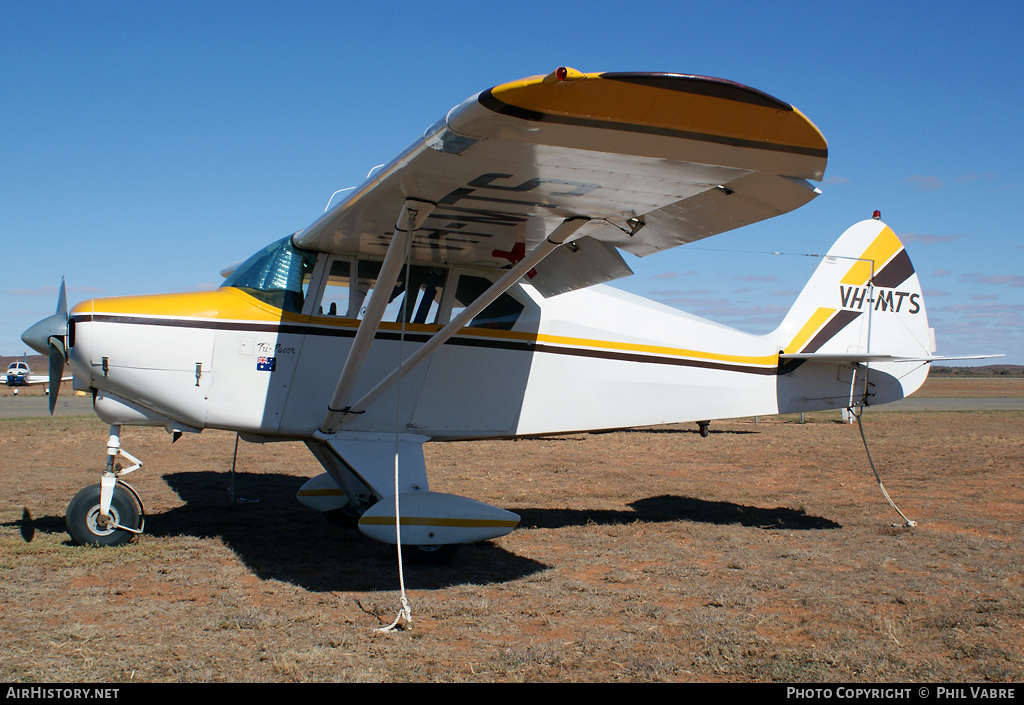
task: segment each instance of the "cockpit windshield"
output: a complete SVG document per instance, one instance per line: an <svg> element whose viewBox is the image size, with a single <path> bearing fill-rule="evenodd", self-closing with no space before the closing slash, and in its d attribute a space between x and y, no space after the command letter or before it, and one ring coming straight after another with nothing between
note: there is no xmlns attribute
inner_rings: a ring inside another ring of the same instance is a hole
<svg viewBox="0 0 1024 705"><path fill-rule="evenodd" d="M283 310L297 313L301 311L316 257L315 253L295 249L292 244L292 237L288 236L259 251L243 263L227 278L222 286L237 288L266 303Z"/></svg>

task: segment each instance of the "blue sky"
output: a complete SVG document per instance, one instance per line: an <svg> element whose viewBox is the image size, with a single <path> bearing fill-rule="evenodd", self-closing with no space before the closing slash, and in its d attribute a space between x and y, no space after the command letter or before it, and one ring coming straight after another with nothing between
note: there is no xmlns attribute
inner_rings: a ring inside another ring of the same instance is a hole
<svg viewBox="0 0 1024 705"><path fill-rule="evenodd" d="M791 214L631 263L637 274L619 286L751 332L766 333L779 323L816 264L812 258L761 253L823 253L846 227L878 210L904 241L922 281L941 355L1006 352L1003 363L1024 364L1023 116L1024 56L1018 46L1024 3L665 2L368 3L316 2L60 2L0 3L0 222L6 256L0 312L0 355L24 352L19 333L54 309L59 278L66 276L70 303L96 296L195 290L217 286L220 268L317 219L333 190L360 183L370 168L389 160L458 102L490 86L568 65L583 71L658 71L703 74L745 83L795 105L816 123L830 143L830 161L818 200Z"/></svg>

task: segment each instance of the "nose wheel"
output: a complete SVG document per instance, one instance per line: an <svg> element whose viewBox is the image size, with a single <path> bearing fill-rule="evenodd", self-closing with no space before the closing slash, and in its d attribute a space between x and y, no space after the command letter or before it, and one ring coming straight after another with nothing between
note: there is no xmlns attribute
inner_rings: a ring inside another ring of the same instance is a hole
<svg viewBox="0 0 1024 705"><path fill-rule="evenodd" d="M137 535L142 533L144 521L141 503L135 491L125 483L119 481L114 488L108 513L104 514L101 509L101 484L97 483L81 490L70 502L66 514L66 527L73 541L79 545L116 546L128 543Z"/></svg>
<svg viewBox="0 0 1024 705"><path fill-rule="evenodd" d="M141 468L142 462L120 447L120 425L111 425L107 446L107 465L101 477L101 482L82 489L69 503L65 518L68 531L73 541L79 545L114 546L125 544L144 531L144 515L141 499L136 491L120 477ZM134 463L131 467L125 468L114 462L117 457L122 457Z"/></svg>

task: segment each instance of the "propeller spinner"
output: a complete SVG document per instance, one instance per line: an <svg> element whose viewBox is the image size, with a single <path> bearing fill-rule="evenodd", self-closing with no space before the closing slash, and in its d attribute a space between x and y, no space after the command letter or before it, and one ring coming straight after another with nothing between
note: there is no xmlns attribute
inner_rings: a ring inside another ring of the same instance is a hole
<svg viewBox="0 0 1024 705"><path fill-rule="evenodd" d="M22 340L29 346L38 352L48 356L49 392L49 412L53 415L65 364L67 360L67 337L69 325L65 284L62 277L59 293L56 313L41 320L33 325L22 334Z"/></svg>

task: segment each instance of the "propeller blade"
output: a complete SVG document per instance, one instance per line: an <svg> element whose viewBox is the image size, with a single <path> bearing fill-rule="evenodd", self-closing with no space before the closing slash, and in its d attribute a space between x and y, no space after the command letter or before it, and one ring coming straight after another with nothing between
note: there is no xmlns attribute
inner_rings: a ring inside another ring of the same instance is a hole
<svg viewBox="0 0 1024 705"><path fill-rule="evenodd" d="M58 302L56 310L56 314L63 314L66 322L67 318L67 303L65 281L63 277L62 278L59 290Z"/></svg>
<svg viewBox="0 0 1024 705"><path fill-rule="evenodd" d="M49 407L50 414L53 415L68 354L67 347L67 337L69 326L65 281L62 277L59 291L56 312L34 324L22 334L21 338L30 347L40 353L48 356Z"/></svg>
<svg viewBox="0 0 1024 705"><path fill-rule="evenodd" d="M48 403L51 416L53 415L66 361L63 350L55 342L51 342L48 350L49 364L48 368L49 378L49 398ZM62 346L64 341L60 341Z"/></svg>

